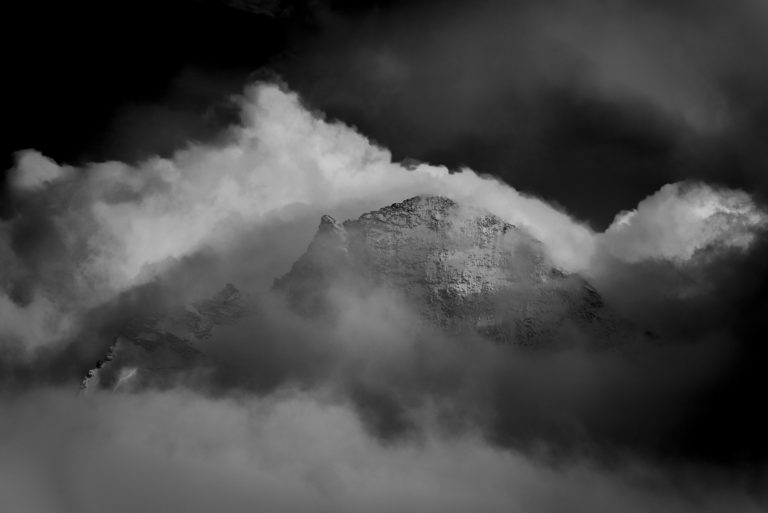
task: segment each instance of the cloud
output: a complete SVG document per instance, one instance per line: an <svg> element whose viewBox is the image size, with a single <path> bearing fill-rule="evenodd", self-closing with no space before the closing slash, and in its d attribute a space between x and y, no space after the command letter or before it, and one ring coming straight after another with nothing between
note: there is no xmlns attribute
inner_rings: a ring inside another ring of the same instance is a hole
<svg viewBox="0 0 768 513"><path fill-rule="evenodd" d="M653 258L672 261L688 258L709 244L746 247L766 217L746 193L719 188L671 184L641 203L633 214L624 214L601 236L551 204L519 192L498 180L466 169L451 173L444 167L424 163L406 166L393 162L390 152L341 122L330 121L304 107L297 95L279 86L263 83L250 86L239 99L242 120L216 145L192 144L168 158L152 158L135 165L114 161L76 167L61 166L34 151L22 152L14 169L17 216L0 224L3 295L6 339L30 349L50 345L76 332L86 313L136 286L151 281L182 259L202 252L257 251L273 264L268 271L261 266L261 284L285 271L309 239L317 217L324 212L346 219L417 194L429 193L447 195L462 203L482 207L527 230L543 242L556 264L564 269L598 276L608 254L624 263ZM269 232L273 247L258 246ZM274 244L283 245L279 256L275 253ZM271 226L280 226L284 233L277 233Z"/></svg>
<svg viewBox="0 0 768 513"><path fill-rule="evenodd" d="M456 437L444 434L436 425L424 439L386 446L369 437L345 406L318 396L286 393L261 399L248 398L208 399L183 391L151 392L139 394L99 394L85 398L48 390L31 390L16 398L3 398L4 417L0 420L0 447L5 455L0 464L0 506L9 511L69 512L158 510L191 511L341 511L442 511L506 511L518 509L538 511L610 511L619 508L626 511L760 511L760 505L739 482L703 488L707 476L687 476L684 468L671 475L648 465L636 464L611 474L585 462L556 469L544 467L518 453L493 449L475 436Z"/></svg>
<svg viewBox="0 0 768 513"><path fill-rule="evenodd" d="M677 262L686 262L697 254L707 250L747 249L762 230L768 226L768 215L754 204L749 195L741 191L714 188L704 184L686 184L676 183L667 185L641 202L635 210L620 213L601 238L610 253L625 262L635 262L651 259L661 259Z"/></svg>
<svg viewBox="0 0 768 513"><path fill-rule="evenodd" d="M17 161L10 178L10 182L12 187L20 191L37 189L66 176L69 168L60 166L50 159L38 152L33 150L28 150L17 154Z"/></svg>
<svg viewBox="0 0 768 513"><path fill-rule="evenodd" d="M578 340L569 340L572 350L534 351L497 344L465 332L451 333L425 323L400 291L343 280L327 290L332 315L309 319L285 306L280 297L269 293L253 298L254 314L235 324L215 329L212 339L201 346L208 358L198 366L191 364L177 371L169 369L157 379L152 367L167 365L161 356L152 356L119 388L128 392L148 381L162 388L177 386L217 397L265 396L287 389L322 391L350 404L369 433L385 442L419 438L424 432L423 411L431 411L448 433L476 432L492 444L567 462L579 457L600 458L625 451L653 459L665 454L682 430L695 432L708 426L685 427L686 414L697 404L706 400L706 391L724 375L735 356L731 338L726 336L702 337L687 345L676 342L635 344L627 340L622 351L597 352L581 349ZM246 268L254 253L250 252L202 267L206 274L219 265L228 270ZM134 301L142 306L157 301L158 292L173 298L173 283L142 292ZM177 286L183 290L197 273L193 266L177 270ZM122 319L132 317L136 308L126 301L116 307ZM86 369L106 353L104 349L85 360ZM741 446L741 440L722 440L717 444ZM699 454L687 452L674 456L683 460ZM99 323L100 315L88 315L92 325ZM570 337L585 336L574 329ZM78 342L92 340L84 334ZM631 411L620 407L632 403ZM121 368L111 368L116 377ZM148 312L163 311L149 306ZM102 341L111 340L103 332Z"/></svg>
<svg viewBox="0 0 768 513"><path fill-rule="evenodd" d="M77 339L77 354L60 353L82 359L71 371L99 358L121 318L214 292L229 280L259 294L297 258L310 239L322 212L346 219L420 193L444 194L462 203L483 207L527 230L541 240L557 265L592 277L609 299L621 294L629 281L634 292L623 301L628 318L648 320L652 298L673 297L686 308L699 307L721 287L689 287L685 295L677 285L695 275L699 284L709 275L692 256L705 250L738 248L746 254L766 216L746 193L701 185L670 184L643 202L631 213L623 213L605 233L600 235L543 200L525 195L498 180L467 169L452 173L443 167L427 164L405 167L392 161L390 153L344 123L329 121L305 108L297 95L279 86L262 83L250 87L240 99L242 124L232 127L224 143L213 145L194 144L168 158L152 158L135 166L115 161L68 168L65 174L18 191L18 214L1 226L3 344L34 356L36 349L65 350ZM304 342L323 336L332 362L344 361L332 340L363 340L384 312L402 312L383 303L355 296L343 309L356 312L372 301L375 306L348 320L356 336L324 330L295 333L294 338ZM239 354L236 347L248 347L240 336L230 342L236 358L261 368L261 376L282 383L286 376L311 377L301 352L286 361L268 359L270 343L255 346L256 355ZM28 153L14 172L54 177L49 168L64 169L37 154ZM382 347L398 347L396 340L410 341L406 315L401 336L392 336L393 322L381 325ZM252 326L254 334L266 329L277 341L286 339L285 329L280 325ZM635 263L657 262L639 273ZM357 394L370 394L363 384L357 383ZM305 349L313 355L319 350L309 344ZM296 324L277 311L276 318ZM273 362L274 372L260 362Z"/></svg>
<svg viewBox="0 0 768 513"><path fill-rule="evenodd" d="M298 94L274 83L253 84L234 100L242 119L214 137L232 113L205 109L242 75L183 75L161 105L125 107L116 121L109 151L126 160L158 152L164 157L68 165L29 149L19 153L10 175L11 212L0 228L0 511L335 511L725 511L764 511L768 454L759 391L765 390L768 253L765 231L765 104L764 2L502 2L490 0L467 9L458 2L389 2L355 23L324 10L316 34L294 44L279 66ZM526 352L425 326L395 290L360 287L331 289L338 316L323 320L302 318L265 290L304 250L325 212L343 220L423 192L443 195L490 210L538 237L559 267L585 275L613 309L661 337L646 345L605 352ZM73 390L129 317L150 315L214 292L229 280L255 296L259 314L217 331L208 351L212 367L169 381L169 390L86 395L41 388L42 382ZM39 116L24 116L24 124L41 131ZM49 127L67 126L68 119L56 119Z"/></svg>
<svg viewBox="0 0 768 513"><path fill-rule="evenodd" d="M669 184L620 217L605 233L597 233L557 207L466 168L455 172L432 164L403 165L355 129L308 110L296 94L272 83L250 86L239 100L243 119L217 144L192 144L168 158L152 158L135 165L114 161L74 167L59 165L34 152L20 155L15 175L16 216L0 224L0 338L12 380L0 402L7 413L0 421L0 449L12 456L0 462L0 494L12 510L91 511L114 503L115 508L208 510L231 504L233 512L260 507L273 510L385 510L395 505L407 510L526 509L601 509L689 511L701 507L757 510L759 495L715 471L714 477L692 462L691 475L676 466L711 456L705 450L676 447L677 437L713 437L708 426L687 423L739 357L740 307L750 289L743 285L767 274L757 263L766 215L746 193L700 184ZM425 325L394 290L360 287L331 289L339 315L328 320L302 319L265 290L305 249L323 212L344 219L423 193L443 194L465 204L480 206L533 233L560 267L594 278L601 291L633 319L655 317L657 302L684 326L662 343L597 354L581 351L531 353L450 334ZM213 371L189 375L169 391L78 397L45 390L21 391L45 382L72 383L100 357L125 318L154 313L212 292L230 280L257 297L260 314L219 331L209 349ZM716 448L750 445L762 480L764 456L751 436L710 442ZM693 276L718 279L683 296L677 284ZM682 483L683 494L653 477L669 470ZM621 457L621 471L612 476L596 460ZM665 463L659 456L670 448L680 450ZM703 264L698 255L716 253Z"/></svg>
<svg viewBox="0 0 768 513"><path fill-rule="evenodd" d="M580 245L589 244L590 232L542 201L519 194L514 189L466 170L451 175L444 167L423 165L412 171L392 162L390 154L344 124L327 122L304 108L296 95L273 85L262 84L250 88L242 99L243 125L232 129L231 142L218 146L192 145L169 158L152 158L135 167L121 162L106 162L68 169L66 180L59 175L60 167L36 153L22 153L13 175L28 177L18 183L26 193L18 198L19 216L2 224L0 236L5 240L4 269L14 269L2 277L10 288L24 288L28 296L66 304L65 313L90 308L152 277L154 268L209 246L221 248L233 243L243 228L255 226L277 213L284 217L306 206L323 211L345 211L354 216L419 193L443 193L471 203L480 202L526 227L553 247L553 254L563 262L580 257ZM31 345L41 345L41 338L30 335Z"/></svg>

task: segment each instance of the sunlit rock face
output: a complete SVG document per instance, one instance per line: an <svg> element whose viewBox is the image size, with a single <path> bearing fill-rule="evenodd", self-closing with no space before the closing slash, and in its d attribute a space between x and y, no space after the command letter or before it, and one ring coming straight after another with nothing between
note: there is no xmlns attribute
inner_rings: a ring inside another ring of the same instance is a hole
<svg viewBox="0 0 768 513"><path fill-rule="evenodd" d="M499 341L528 346L560 346L583 345L594 347L613 345L631 329L606 307L597 291L578 275L564 273L553 265L541 243L526 232L485 211L462 206L447 198L435 196L419 196L363 215L358 219L340 223L328 216L323 217L317 234L307 250L287 274L275 281L275 289L284 293L292 307L307 315L331 314L334 306L331 294L334 286L358 287L385 286L395 290L427 320L452 331L471 330Z"/></svg>
<svg viewBox="0 0 768 513"><path fill-rule="evenodd" d="M485 211L460 205L444 197L418 196L341 223L329 216L322 216L317 234L287 274L275 280L273 291L284 298L289 308L302 316L330 320L345 306L339 297L359 297L374 289L385 288L400 299L397 303L423 322L454 335L480 335L498 342L533 348L583 347L593 349L616 346L620 342L644 337L628 323L618 319L603 302L598 292L579 276L556 269L541 243L525 231ZM126 324L105 358L85 377L83 389L105 388L122 391L144 386L163 387L198 380L212 364L208 343L217 327L238 322L245 314L258 314L254 305L247 305L240 292L230 284L213 298L149 318L136 319Z"/></svg>
<svg viewBox="0 0 768 513"><path fill-rule="evenodd" d="M82 388L86 391L101 388L116 390L149 386L161 388L193 381L195 371L204 372L209 363L206 353L206 346L218 326L235 323L248 313L248 306L239 290L229 283L215 296L169 312L159 312L156 316L133 319L124 325L104 359L91 370L83 381Z"/></svg>

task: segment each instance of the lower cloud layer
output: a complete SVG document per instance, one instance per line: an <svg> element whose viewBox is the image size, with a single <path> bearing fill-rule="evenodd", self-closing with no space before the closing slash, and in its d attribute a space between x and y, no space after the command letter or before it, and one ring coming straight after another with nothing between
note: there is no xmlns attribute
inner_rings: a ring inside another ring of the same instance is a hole
<svg viewBox="0 0 768 513"><path fill-rule="evenodd" d="M246 398L216 400L181 391L125 395L97 394L88 397L40 389L3 402L4 415L0 423L0 506L3 511L53 512L216 511L470 511L709 511L760 512L759 497L749 494L746 485L698 470L667 469L629 459L607 469L584 459L554 468L516 452L494 448L471 434L450 437L433 424L420 439L384 444L368 435L345 405L299 394L285 393L260 399Z"/></svg>

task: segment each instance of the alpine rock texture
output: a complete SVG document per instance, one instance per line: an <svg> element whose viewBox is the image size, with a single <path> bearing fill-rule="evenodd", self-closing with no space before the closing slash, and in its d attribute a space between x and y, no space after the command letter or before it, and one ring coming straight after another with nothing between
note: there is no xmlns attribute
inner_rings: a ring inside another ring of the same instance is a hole
<svg viewBox="0 0 768 513"><path fill-rule="evenodd" d="M473 333L501 343L538 349L580 346L592 349L615 347L619 340L631 340L637 332L629 323L618 318L603 301L598 292L580 276L563 272L552 264L540 242L525 231L483 210L463 206L443 196L418 196L341 223L326 215L322 217L317 234L287 274L275 280L273 291L284 296L291 309L306 317L333 316L336 305L333 294L340 286L360 289L385 286L402 298L426 322L455 334ZM83 383L83 389L103 388L116 389L143 386L165 386L183 381L192 370L206 369L206 343L218 325L232 324L254 310L231 283L215 297L156 317L137 319L123 328L105 359L89 372Z"/></svg>
<svg viewBox="0 0 768 513"><path fill-rule="evenodd" d="M134 319L125 325L111 346L107 355L89 371L82 384L83 391L103 388L115 390L140 386L165 387L184 381L192 370L205 368L207 361L205 347L216 327L236 322L248 313L248 306L240 291L231 284L227 284L221 291L212 298L194 303L178 310L160 313L156 316Z"/></svg>
<svg viewBox="0 0 768 513"><path fill-rule="evenodd" d="M564 272L553 265L541 243L524 230L482 210L460 205L448 198L436 196L417 196L343 223L323 215L318 232L306 252L286 275L275 281L275 289L285 293L292 307L308 315L320 314L333 307L327 295L335 284L361 287L386 286L403 295L425 319L452 331L472 330L500 342L533 347L584 345L597 348L614 345L633 331L629 323L621 320L606 306L598 292L582 277Z"/></svg>

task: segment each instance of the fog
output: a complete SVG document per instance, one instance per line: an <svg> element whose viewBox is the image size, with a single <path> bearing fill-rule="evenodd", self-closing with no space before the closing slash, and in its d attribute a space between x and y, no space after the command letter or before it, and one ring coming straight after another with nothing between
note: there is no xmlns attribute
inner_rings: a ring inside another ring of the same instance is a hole
<svg viewBox="0 0 768 513"><path fill-rule="evenodd" d="M406 167L355 129L310 110L283 84L255 83L236 99L242 116L217 143L189 145L168 158L152 158L136 165L117 161L74 166L56 162L34 150L21 151L9 176L17 214L0 225L0 349L3 353L0 485L4 511L266 510L365 511L403 510L638 511L757 511L765 505L765 438L757 424L739 434L745 413L759 408L750 394L724 435L699 419L725 411L710 397L748 352L740 328L760 326L754 311L745 310L766 272L764 260L766 214L748 193L699 182L672 183L619 213L606 231L598 232L565 210L470 169L453 170L427 163ZM396 290L345 282L324 290L335 306L333 316L311 319L296 314L269 288L307 248L323 213L344 219L423 193L442 194L464 204L483 207L536 236L557 267L586 276L628 320L658 332L659 340L603 352L576 347L561 351L526 351L428 325ZM207 350L211 365L182 374L165 389L77 395L77 383L105 352L126 320L210 296L230 281L248 294L253 313L238 324L218 329ZM754 373L746 376L749 385L765 382Z"/></svg>

